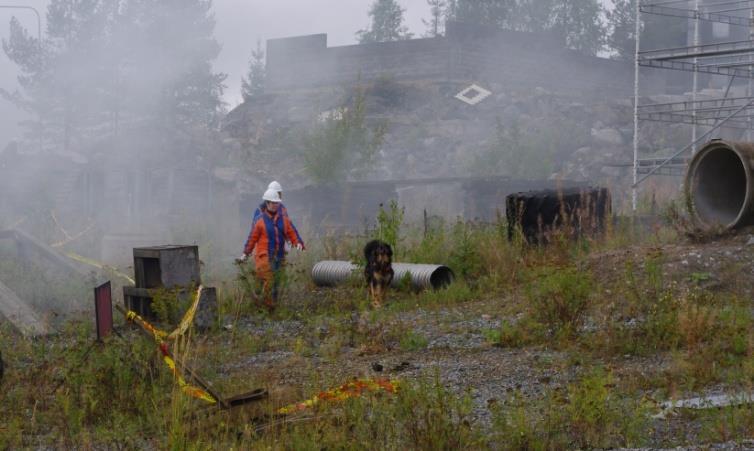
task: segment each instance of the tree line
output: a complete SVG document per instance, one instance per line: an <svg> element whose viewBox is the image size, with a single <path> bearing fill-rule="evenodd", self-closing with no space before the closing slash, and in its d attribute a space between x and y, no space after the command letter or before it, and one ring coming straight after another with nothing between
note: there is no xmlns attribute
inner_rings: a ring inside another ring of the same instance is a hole
<svg viewBox="0 0 754 451"><path fill-rule="evenodd" d="M213 71L212 62L220 52L220 46L213 36L215 24L209 0L51 0L46 13L46 31L41 41L27 32L14 17L11 21L9 37L3 41L3 50L19 69L18 79L21 89L16 91L0 90L2 96L30 114L31 119L23 124L27 137L41 147L81 151L98 143L112 143L137 136L142 140L158 143L161 148L188 147L215 124L224 112L222 97L225 75Z"/></svg>
<svg viewBox="0 0 754 451"><path fill-rule="evenodd" d="M617 58L631 58L634 52L635 40L635 22L634 13L636 0L613 0L613 8L605 8L599 0L426 0L430 10L430 17L422 21L426 28L423 37L435 37L443 35L446 21L457 21L494 27L508 30L553 33L567 47L590 55L609 54ZM366 29L358 31L356 35L360 43L393 41L412 38L413 34L408 32L404 24L405 9L400 6L399 0L374 0L368 12L370 23ZM649 46L673 45L685 39L685 22L667 18L650 16L642 27L643 39L647 39Z"/></svg>
<svg viewBox="0 0 754 451"><path fill-rule="evenodd" d="M134 137L164 149L179 148L191 153L200 147L211 148L208 136L216 130L220 119L226 112L222 98L225 75L214 71L211 64L221 50L214 36L215 25L211 0L51 0L46 13L46 30L41 43L14 19L10 20L10 36L2 42L4 51L19 69L20 91L0 90L1 95L29 113L30 120L23 123L28 139L41 147L80 151L103 142L125 142ZM593 55L605 52L617 58L631 58L634 46L634 0L613 0L614 7L607 11L598 0L426 0L430 9L423 36L442 36L446 21L453 20L519 31L548 32L557 35L567 47ZM390 41L413 38L404 21L405 10L397 0L374 0L368 11L369 25L355 34L361 43ZM649 44L680 45L685 38L685 22L651 16L643 31ZM248 101L264 93L265 57L260 41L251 52L248 72L242 81L243 99Z"/></svg>

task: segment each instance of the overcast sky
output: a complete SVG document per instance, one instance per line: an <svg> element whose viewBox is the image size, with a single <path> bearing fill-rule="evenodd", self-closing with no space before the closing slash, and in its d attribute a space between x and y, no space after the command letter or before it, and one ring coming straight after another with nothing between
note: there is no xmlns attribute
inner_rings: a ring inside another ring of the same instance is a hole
<svg viewBox="0 0 754 451"><path fill-rule="evenodd" d="M217 21L216 36L224 48L216 64L218 70L228 74L226 99L232 106L240 101L240 78L245 72L252 47L254 47L257 38L266 39L320 33L328 33L328 46L355 44L355 32L366 27L368 23L367 11L373 0L214 0ZM426 0L400 0L401 5L406 9L406 24L414 34L422 34L424 30L422 19L429 17L429 8L426 4Z"/></svg>
<svg viewBox="0 0 754 451"><path fill-rule="evenodd" d="M327 33L329 46L353 44L355 32L366 27L368 23L367 11L373 0L214 0L216 23L215 34L223 49L215 65L215 70L228 74L225 99L231 109L240 102L240 80L246 70L251 51L257 40L318 33ZM0 150L19 133L16 124L21 117L6 100L0 99ZM429 8L424 0L400 0L400 4L406 9L406 26L419 37L425 29L421 19L429 17ZM8 35L8 22L14 14L32 33L36 33L36 18L31 11L0 9L0 36L4 38ZM16 68L7 58L4 52L0 52L0 85L6 89L15 87ZM36 7L41 13L43 22L48 0L2 0L3 5L28 5Z"/></svg>

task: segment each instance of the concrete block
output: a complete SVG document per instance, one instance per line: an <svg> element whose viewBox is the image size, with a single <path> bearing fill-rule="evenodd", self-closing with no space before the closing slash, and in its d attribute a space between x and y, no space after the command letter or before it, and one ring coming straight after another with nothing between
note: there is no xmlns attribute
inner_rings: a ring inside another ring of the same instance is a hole
<svg viewBox="0 0 754 451"><path fill-rule="evenodd" d="M199 256L198 251L198 246L184 246L168 245L137 248L133 249L135 279L137 288L166 288L183 287L201 284Z"/></svg>
<svg viewBox="0 0 754 451"><path fill-rule="evenodd" d="M216 289L213 287L204 287L201 296L199 303L198 310L195 317L194 323L198 330L202 331L210 329L218 321L218 305Z"/></svg>

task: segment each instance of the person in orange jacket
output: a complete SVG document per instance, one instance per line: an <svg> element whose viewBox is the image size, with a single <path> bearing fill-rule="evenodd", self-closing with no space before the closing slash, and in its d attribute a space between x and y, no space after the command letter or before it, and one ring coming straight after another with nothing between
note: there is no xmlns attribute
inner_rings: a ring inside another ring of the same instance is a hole
<svg viewBox="0 0 754 451"><path fill-rule="evenodd" d="M282 274L283 265L285 258L285 242L288 241L299 250L303 250L303 244L300 240L287 215L283 215L279 208L281 200L277 191L268 189L264 194L259 216L254 219L244 250L241 260L245 261L253 253L255 257L255 269L258 280L262 283L263 301L265 306L271 311L275 308L278 296L278 287Z"/></svg>
<svg viewBox="0 0 754 451"><path fill-rule="evenodd" d="M281 200L277 210L285 217L288 217L288 213L286 207L282 202L283 192L282 185L276 181L272 181L268 186L267 190L273 190L277 192ZM293 230L296 234L298 240L304 250L306 247L301 236L291 220L291 225ZM262 209L264 208L264 204L263 204L253 212L253 216L252 223L256 221L261 214Z"/></svg>

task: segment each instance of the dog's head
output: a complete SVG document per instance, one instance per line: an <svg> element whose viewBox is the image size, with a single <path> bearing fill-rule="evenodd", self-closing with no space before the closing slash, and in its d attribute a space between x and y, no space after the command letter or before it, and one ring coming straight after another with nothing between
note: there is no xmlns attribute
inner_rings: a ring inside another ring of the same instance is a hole
<svg viewBox="0 0 754 451"><path fill-rule="evenodd" d="M381 264L386 265L391 264L392 258L392 249L388 244L384 243L375 250L375 261Z"/></svg>
<svg viewBox="0 0 754 451"><path fill-rule="evenodd" d="M369 261L382 265L390 265L392 261L392 249L389 244L378 240L376 240L371 242L367 245L365 254Z"/></svg>

